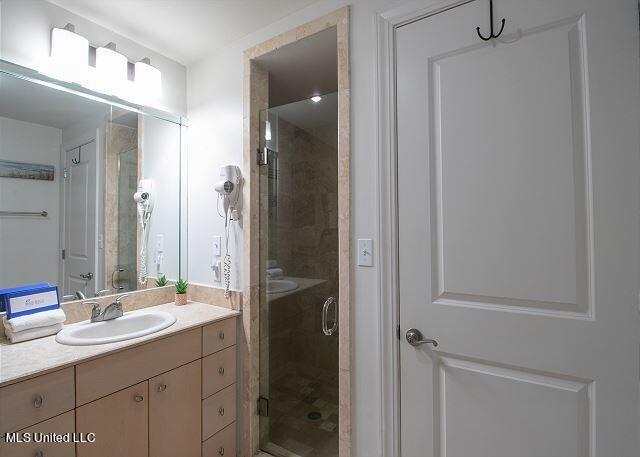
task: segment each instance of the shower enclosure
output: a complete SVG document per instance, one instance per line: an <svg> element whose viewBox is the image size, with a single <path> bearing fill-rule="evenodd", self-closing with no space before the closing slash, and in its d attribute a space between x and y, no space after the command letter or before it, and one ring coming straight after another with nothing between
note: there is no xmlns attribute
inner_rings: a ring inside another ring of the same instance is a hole
<svg viewBox="0 0 640 457"><path fill-rule="evenodd" d="M338 206L337 93L323 95L321 101L304 100L261 111L260 152L260 259L261 271L260 304L260 442L262 449L276 456L302 455L310 457L338 456L338 337L337 333L338 275Z"/></svg>

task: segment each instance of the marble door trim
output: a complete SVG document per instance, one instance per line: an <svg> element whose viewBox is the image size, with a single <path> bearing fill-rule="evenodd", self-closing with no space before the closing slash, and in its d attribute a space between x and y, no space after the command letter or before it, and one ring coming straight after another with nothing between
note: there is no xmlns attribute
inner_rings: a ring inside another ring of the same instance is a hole
<svg viewBox="0 0 640 457"><path fill-rule="evenodd" d="M352 354L350 313L351 309L351 271L350 210L351 200L350 177L350 79L349 6L347 6L276 36L244 51L244 130L243 161L245 177L244 195L245 209L243 213L244 241L244 284L242 292L242 330L240 340L244 383L242 398L243 406L241 431L242 455L249 457L259 452L260 421L255 412L255 402L259 394L259 305L260 301L259 234L259 172L255 159L255 152L259 146L259 111L268 108L268 72L255 61L260 56L317 33L335 27L337 35L338 81L338 214L339 310L339 457L351 457L352 387Z"/></svg>

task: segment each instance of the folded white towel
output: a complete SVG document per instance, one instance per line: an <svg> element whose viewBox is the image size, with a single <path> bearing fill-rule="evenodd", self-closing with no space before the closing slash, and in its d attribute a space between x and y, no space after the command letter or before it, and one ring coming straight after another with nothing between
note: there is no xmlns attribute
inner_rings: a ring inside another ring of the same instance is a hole
<svg viewBox="0 0 640 457"><path fill-rule="evenodd" d="M51 335L57 334L63 327L63 323L56 323L58 324L51 325L44 327L40 327L29 329L24 330L17 332L12 331L10 328L5 327L5 332L6 336L12 343L16 343L26 341Z"/></svg>
<svg viewBox="0 0 640 457"><path fill-rule="evenodd" d="M268 279L278 279L283 277L284 273L283 269L281 268L270 268L266 270L266 274Z"/></svg>
<svg viewBox="0 0 640 457"><path fill-rule="evenodd" d="M14 333L30 329L50 326L56 324L62 323L67 319L64 311L60 308L54 310L50 310L32 314L15 317L11 319L6 319L6 315L3 319L4 327Z"/></svg>

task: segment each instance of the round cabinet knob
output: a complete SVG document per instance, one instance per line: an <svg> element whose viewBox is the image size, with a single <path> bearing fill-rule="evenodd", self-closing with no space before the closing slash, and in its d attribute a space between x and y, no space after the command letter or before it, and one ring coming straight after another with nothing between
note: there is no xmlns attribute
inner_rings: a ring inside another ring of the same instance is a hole
<svg viewBox="0 0 640 457"><path fill-rule="evenodd" d="M35 408L41 408L43 404L43 398L41 395L37 395L34 397L34 401L33 403Z"/></svg>
<svg viewBox="0 0 640 457"><path fill-rule="evenodd" d="M225 371L224 367L220 367L218 370L219 375L222 376L224 375Z"/></svg>
<svg viewBox="0 0 640 457"><path fill-rule="evenodd" d="M167 385L165 384L159 384L157 388L158 392L163 392L167 389Z"/></svg>
<svg viewBox="0 0 640 457"><path fill-rule="evenodd" d="M142 395L137 394L134 395L134 400L137 402L141 402L145 399L144 398Z"/></svg>
<svg viewBox="0 0 640 457"><path fill-rule="evenodd" d="M224 407L220 407L218 411L220 416L224 416L225 412L225 411Z"/></svg>
<svg viewBox="0 0 640 457"><path fill-rule="evenodd" d="M220 340L224 340L225 339L225 335L224 331L220 331L218 336Z"/></svg>
<svg viewBox="0 0 640 457"><path fill-rule="evenodd" d="M44 457L44 452L42 450L38 450L34 455L34 457Z"/></svg>
<svg viewBox="0 0 640 457"><path fill-rule="evenodd" d="M225 452L225 451L224 447L220 446L218 450L218 454L221 456L224 456Z"/></svg>

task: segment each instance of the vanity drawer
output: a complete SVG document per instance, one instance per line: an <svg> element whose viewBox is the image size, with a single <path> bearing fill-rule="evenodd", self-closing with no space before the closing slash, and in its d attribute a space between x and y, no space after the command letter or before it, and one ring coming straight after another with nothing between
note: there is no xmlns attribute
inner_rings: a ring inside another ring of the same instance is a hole
<svg viewBox="0 0 640 457"><path fill-rule="evenodd" d="M236 385L234 384L214 395L209 397L202 402L202 436L204 441L235 421L236 419Z"/></svg>
<svg viewBox="0 0 640 457"><path fill-rule="evenodd" d="M74 442L62 443L6 443L3 438L0 442L0 455L3 457L32 457L40 451L44 457L75 457L75 446ZM42 434L56 433L60 434L71 433L75 432L75 414L73 410L50 419L28 428L21 430L20 433L29 433L33 436L34 433L44 433Z"/></svg>
<svg viewBox="0 0 640 457"><path fill-rule="evenodd" d="M205 356L219 351L228 347L236 344L236 319L235 317L211 324L203 328L202 353Z"/></svg>
<svg viewBox="0 0 640 457"><path fill-rule="evenodd" d="M207 440L202 445L202 457L236 457L236 424L234 422Z"/></svg>
<svg viewBox="0 0 640 457"><path fill-rule="evenodd" d="M236 346L232 346L228 348L203 358L202 373L202 398L205 398L236 382Z"/></svg>
<svg viewBox="0 0 640 457"><path fill-rule="evenodd" d="M138 383L193 361L201 357L201 329L196 329L173 336L144 344L140 346L76 365L76 405L82 405Z"/></svg>
<svg viewBox="0 0 640 457"><path fill-rule="evenodd" d="M16 431L53 417L74 408L74 375L73 366L69 368L47 374L4 387L0 388L0 434L11 431Z"/></svg>

